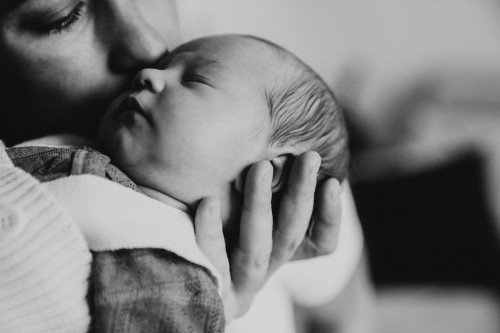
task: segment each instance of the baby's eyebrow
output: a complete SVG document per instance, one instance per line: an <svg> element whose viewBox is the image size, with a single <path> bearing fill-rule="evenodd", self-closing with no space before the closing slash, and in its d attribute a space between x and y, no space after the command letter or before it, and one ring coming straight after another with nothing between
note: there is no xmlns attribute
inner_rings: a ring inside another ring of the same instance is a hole
<svg viewBox="0 0 500 333"><path fill-rule="evenodd" d="M195 55L191 57L189 57L186 61L186 67L192 69L208 69L227 70L227 67L221 63L218 59L204 55Z"/></svg>

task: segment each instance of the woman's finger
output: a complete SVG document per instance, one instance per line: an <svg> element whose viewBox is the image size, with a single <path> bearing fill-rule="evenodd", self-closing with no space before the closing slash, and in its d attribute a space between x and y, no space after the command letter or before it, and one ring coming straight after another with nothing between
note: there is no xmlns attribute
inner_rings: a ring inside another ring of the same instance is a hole
<svg viewBox="0 0 500 333"><path fill-rule="evenodd" d="M273 222L272 218L271 199L272 167L268 161L263 161L255 164L251 167L247 175L244 194L244 198L238 244L231 255L231 274L235 291L241 295L248 295L250 301L263 284L267 273L272 244L272 228Z"/></svg>
<svg viewBox="0 0 500 333"><path fill-rule="evenodd" d="M229 269L229 264L226 250L220 213L220 204L218 199L214 197L210 197L201 201L196 211L195 220L195 231L197 243L200 249L203 253L214 266L221 276L223 280L223 291L226 292L231 288L231 279Z"/></svg>
<svg viewBox="0 0 500 333"><path fill-rule="evenodd" d="M311 219L314 203L314 195L316 184L317 175L321 160L320 156L315 152L307 152L297 157L293 164L289 177L287 187L282 196L279 209L279 213L276 228L273 234L273 246L269 272L271 273L292 257L303 240L308 226Z"/></svg>
<svg viewBox="0 0 500 333"><path fill-rule="evenodd" d="M314 222L311 227L306 238L305 237L300 247L296 253L293 259L305 259L322 255L326 255L331 253L336 249L341 222L341 198L340 200L341 187L338 180L330 178L317 188L316 203L314 214Z"/></svg>
<svg viewBox="0 0 500 333"><path fill-rule="evenodd" d="M340 197L341 191L341 187L337 179L330 178L318 188L317 206L315 212L315 223L308 238L314 246L317 252L312 255L323 255L332 253L336 249L338 236L341 223L341 201Z"/></svg>

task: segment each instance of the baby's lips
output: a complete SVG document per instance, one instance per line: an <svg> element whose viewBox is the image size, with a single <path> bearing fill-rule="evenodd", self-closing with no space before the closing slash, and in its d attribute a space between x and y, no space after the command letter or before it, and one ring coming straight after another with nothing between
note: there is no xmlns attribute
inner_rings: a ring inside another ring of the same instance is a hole
<svg viewBox="0 0 500 333"><path fill-rule="evenodd" d="M137 94L132 94L125 98L119 105L116 114L120 114L121 112L128 111L132 111L137 113L144 117L148 122L152 124L153 120L151 114L146 111L141 104L140 100L138 98Z"/></svg>
<svg viewBox="0 0 500 333"><path fill-rule="evenodd" d="M115 112L115 115L122 113L120 112L129 111L134 111L144 115L144 112L141 106L134 96L130 95L123 99L118 105Z"/></svg>

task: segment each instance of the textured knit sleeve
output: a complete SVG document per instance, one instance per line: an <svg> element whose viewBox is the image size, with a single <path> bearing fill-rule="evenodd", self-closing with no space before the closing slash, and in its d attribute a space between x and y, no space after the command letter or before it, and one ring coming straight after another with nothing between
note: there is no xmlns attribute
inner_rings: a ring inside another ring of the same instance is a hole
<svg viewBox="0 0 500 333"><path fill-rule="evenodd" d="M38 181L22 170L13 166L0 141L0 332L87 332L90 321L88 306L86 301L90 268L91 255L81 233L72 218L49 193L44 190Z"/></svg>

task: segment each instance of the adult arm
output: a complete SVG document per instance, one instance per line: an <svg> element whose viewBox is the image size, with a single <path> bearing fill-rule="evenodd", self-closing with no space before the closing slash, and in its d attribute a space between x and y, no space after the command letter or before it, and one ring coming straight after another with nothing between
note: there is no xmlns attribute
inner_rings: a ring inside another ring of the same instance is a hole
<svg viewBox="0 0 500 333"><path fill-rule="evenodd" d="M59 202L31 175L14 166L0 140L0 332L40 332L71 333L87 332L90 320L86 299L87 289L87 282L90 272L91 255L83 236L73 219Z"/></svg>
<svg viewBox="0 0 500 333"><path fill-rule="evenodd" d="M196 214L195 224L198 243L201 249L220 271L225 282L223 297L227 322L244 314L248 309L254 297L274 271L292 258L303 259L332 253L336 247L340 221L340 185L335 179L328 179L318 188L315 200L316 178L319 167L319 155L314 152L307 152L297 157L294 162L284 196L280 203L279 211L273 230L273 218L271 206L271 179L272 167L266 160L255 164L250 168L246 181L239 242L231 253L226 253L219 212L219 205L216 198L208 198L201 202ZM308 229L312 216L315 221Z"/></svg>
<svg viewBox="0 0 500 333"><path fill-rule="evenodd" d="M280 286L285 287L296 305L295 310L298 324L302 318L304 332L331 332L354 333L361 332L365 333L373 331L373 319L375 295L369 275L368 264L361 225L357 214L349 184L346 182L342 187L342 227L339 234L339 245L333 254L311 261L294 262L288 265L279 272L281 280Z"/></svg>
<svg viewBox="0 0 500 333"><path fill-rule="evenodd" d="M357 333L368 333L374 331L374 323L375 293L369 273L366 253L365 252L354 273L340 293L335 297L323 304L312 306L304 306L298 305L295 310L299 313L298 317L303 321L300 323L304 328L304 332L309 332L313 333L318 332Z"/></svg>

